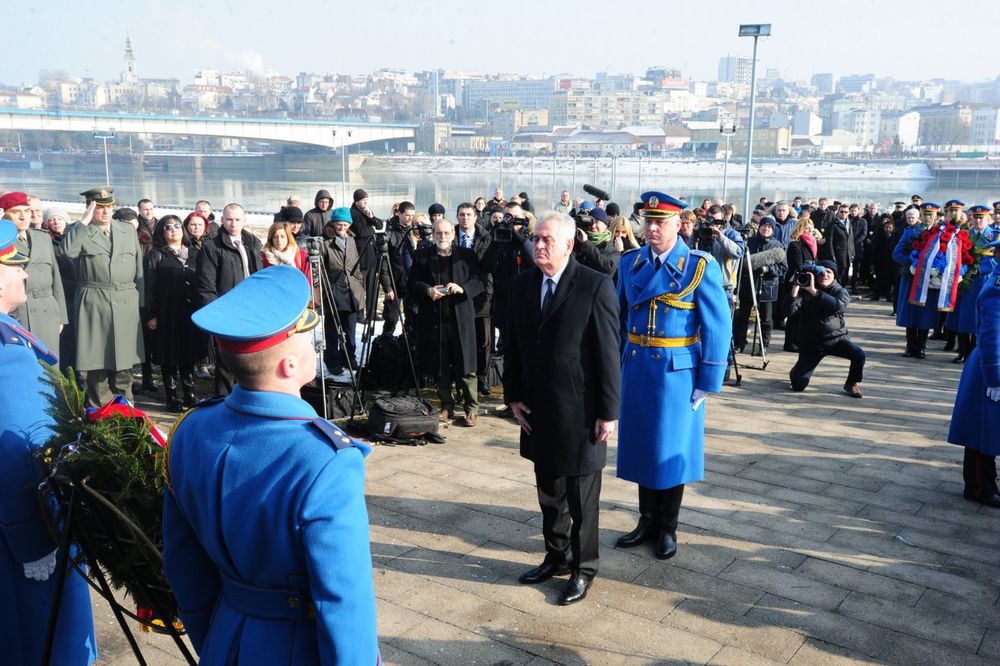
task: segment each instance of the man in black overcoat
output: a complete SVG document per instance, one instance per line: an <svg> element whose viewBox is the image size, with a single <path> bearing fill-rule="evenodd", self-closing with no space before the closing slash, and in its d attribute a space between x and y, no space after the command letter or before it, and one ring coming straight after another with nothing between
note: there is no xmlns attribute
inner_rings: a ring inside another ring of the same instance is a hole
<svg viewBox="0 0 1000 666"><path fill-rule="evenodd" d="M523 584L541 583L555 575L572 573L559 601L563 606L583 599L597 571L599 495L607 445L618 419L620 387L619 330L616 295L611 278L579 264L572 256L575 233L574 220L562 213L543 214L532 241L535 267L512 278L507 341L504 348L504 395L521 427L520 454L534 463L546 552L544 563L519 577Z"/></svg>
<svg viewBox="0 0 1000 666"><path fill-rule="evenodd" d="M441 403L440 420L447 421L456 415L456 403L452 388L457 387L464 414L458 424L469 428L476 424L478 416L478 396L476 382L476 367L475 300L484 290L478 259L472 250L453 245L455 234L453 223L443 219L434 223L434 245L417 250L408 283L409 294L417 310L418 330L418 363L423 371L437 378L438 393Z"/></svg>

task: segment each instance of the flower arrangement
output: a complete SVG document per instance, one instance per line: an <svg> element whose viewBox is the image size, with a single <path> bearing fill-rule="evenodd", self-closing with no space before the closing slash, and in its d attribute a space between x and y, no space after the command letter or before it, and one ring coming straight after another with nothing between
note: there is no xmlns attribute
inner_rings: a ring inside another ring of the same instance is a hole
<svg viewBox="0 0 1000 666"><path fill-rule="evenodd" d="M957 228L951 221L923 231L913 242L910 256L910 275L916 275L922 257L934 254L929 269L930 273L929 284L930 289L939 289L942 285L942 280L949 267L948 255L950 242L955 239L958 264L958 274L962 279L959 287L965 289L971 281L972 274L969 269L977 264L973 242L967 230ZM932 247L936 241L937 247Z"/></svg>
<svg viewBox="0 0 1000 666"><path fill-rule="evenodd" d="M114 588L125 590L138 607L138 617L145 629L161 630L163 623L156 617L176 617L177 605L162 570L163 436L144 414L120 397L99 410L86 408L84 393L72 373L64 376L57 368L47 367L45 380L50 388L48 413L54 421L51 438L40 450L38 456L47 473L42 489L53 494L65 512L74 497L76 502L73 520L74 535L84 547L88 565L104 574Z"/></svg>

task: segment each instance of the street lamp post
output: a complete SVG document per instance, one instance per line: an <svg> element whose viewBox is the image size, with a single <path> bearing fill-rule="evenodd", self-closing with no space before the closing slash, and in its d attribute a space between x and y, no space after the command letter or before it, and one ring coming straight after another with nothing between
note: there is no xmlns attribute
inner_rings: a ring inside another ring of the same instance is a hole
<svg viewBox="0 0 1000 666"><path fill-rule="evenodd" d="M113 129L109 129L106 133L101 133L97 128L93 128L93 137L96 139L101 139L103 142L103 152L106 177L106 185L110 187L110 175L107 145L107 140L115 137L115 132Z"/></svg>
<svg viewBox="0 0 1000 666"><path fill-rule="evenodd" d="M726 139L726 149L724 161L724 167L722 197L723 201L728 203L727 196L728 164L730 155L731 139L736 130L735 121L731 121L728 125L724 121L720 123L720 132Z"/></svg>
<svg viewBox="0 0 1000 666"><path fill-rule="evenodd" d="M743 217L744 223L748 223L750 219L750 207L749 182L752 157L752 145L754 128L755 108L757 51L759 37L771 36L771 24L740 24L738 33L739 37L753 37L754 42L751 69L751 83L749 105L749 120L747 142L747 153L744 180L744 198Z"/></svg>
<svg viewBox="0 0 1000 666"><path fill-rule="evenodd" d="M346 202L346 180L347 176L346 161L346 139L352 137L352 130L348 130L346 138L341 135L341 141L340 150L342 158L342 174L341 197L341 202ZM332 133L336 140L338 130L333 128Z"/></svg>

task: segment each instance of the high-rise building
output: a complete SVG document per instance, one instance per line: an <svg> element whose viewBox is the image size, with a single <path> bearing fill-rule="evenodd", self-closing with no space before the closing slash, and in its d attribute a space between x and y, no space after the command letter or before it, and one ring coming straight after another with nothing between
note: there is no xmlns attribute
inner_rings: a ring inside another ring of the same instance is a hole
<svg viewBox="0 0 1000 666"><path fill-rule="evenodd" d="M549 78L540 80L528 79L467 81L462 88L462 106L484 113L486 105L508 107L518 109L537 109L546 108L555 89L555 79Z"/></svg>
<svg viewBox="0 0 1000 666"><path fill-rule="evenodd" d="M836 77L831 73L818 73L811 76L811 85L816 88L818 93L823 94L831 94L835 91L836 81Z"/></svg>
<svg viewBox="0 0 1000 666"><path fill-rule="evenodd" d="M718 81L750 86L751 81L752 71L752 58L728 56L720 58L718 68Z"/></svg>

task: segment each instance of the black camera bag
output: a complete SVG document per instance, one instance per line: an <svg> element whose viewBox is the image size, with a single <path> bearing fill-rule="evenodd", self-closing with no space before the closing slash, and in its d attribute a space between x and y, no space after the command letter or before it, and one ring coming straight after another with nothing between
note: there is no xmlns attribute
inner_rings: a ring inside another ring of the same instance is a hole
<svg viewBox="0 0 1000 666"><path fill-rule="evenodd" d="M376 399L369 411L368 425L372 438L380 441L412 443L416 440L424 439L437 440L439 422L436 409L428 402L422 399L410 396Z"/></svg>

